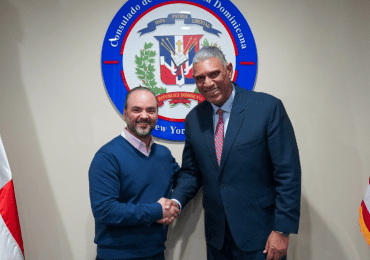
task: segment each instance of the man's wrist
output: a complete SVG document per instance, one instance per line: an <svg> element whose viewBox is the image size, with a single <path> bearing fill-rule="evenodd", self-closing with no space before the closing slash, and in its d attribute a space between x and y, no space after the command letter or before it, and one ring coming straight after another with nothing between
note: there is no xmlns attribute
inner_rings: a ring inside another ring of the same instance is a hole
<svg viewBox="0 0 370 260"><path fill-rule="evenodd" d="M275 230L275 232L279 233L280 234L284 237L286 238L289 237L290 233L289 233L278 231Z"/></svg>
<svg viewBox="0 0 370 260"><path fill-rule="evenodd" d="M177 203L179 207L180 212L179 213L180 215L182 208L182 206L180 202L176 199L172 198L171 200Z"/></svg>

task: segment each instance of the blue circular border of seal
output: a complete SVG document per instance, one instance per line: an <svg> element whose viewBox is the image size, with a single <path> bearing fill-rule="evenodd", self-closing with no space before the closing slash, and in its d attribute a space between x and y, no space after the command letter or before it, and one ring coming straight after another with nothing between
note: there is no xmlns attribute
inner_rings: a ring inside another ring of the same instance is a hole
<svg viewBox="0 0 370 260"><path fill-rule="evenodd" d="M221 22L228 31L234 45L236 61L235 65L234 80L239 86L252 91L257 75L257 53L256 46L252 32L245 18L234 4L229 0L176 0L172 1L166 0L144 0L140 1L134 0L128 0L120 9L116 14L109 26L104 39L102 50L101 61L102 75L108 95L118 111L123 115L124 102L129 88L126 82L123 74L122 53L126 40L137 21L152 10L165 5L178 4L192 5L203 9L207 11ZM157 127L151 132L154 137L170 141L185 141L184 126L184 122L172 121L158 118ZM129 19L122 30L121 37L118 41L117 47L112 47L109 40L112 35L116 35L117 29L121 23L124 16L134 11L133 19ZM226 14L233 16L233 20L237 21L237 27L233 27ZM245 41L244 45L238 44L239 37L243 37Z"/></svg>

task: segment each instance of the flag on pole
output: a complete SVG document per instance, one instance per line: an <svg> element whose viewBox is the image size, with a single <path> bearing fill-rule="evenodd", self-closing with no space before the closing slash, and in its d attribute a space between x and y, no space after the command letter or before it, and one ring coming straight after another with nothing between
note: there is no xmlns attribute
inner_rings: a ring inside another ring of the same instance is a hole
<svg viewBox="0 0 370 260"><path fill-rule="evenodd" d="M0 135L0 259L24 260L24 252L20 226L13 184L12 177L10 169L3 145Z"/></svg>
<svg viewBox="0 0 370 260"><path fill-rule="evenodd" d="M359 222L361 230L361 231L365 239L369 246L370 246L370 178L369 180L369 185L367 188L365 196L363 200L359 209L359 215L360 213Z"/></svg>

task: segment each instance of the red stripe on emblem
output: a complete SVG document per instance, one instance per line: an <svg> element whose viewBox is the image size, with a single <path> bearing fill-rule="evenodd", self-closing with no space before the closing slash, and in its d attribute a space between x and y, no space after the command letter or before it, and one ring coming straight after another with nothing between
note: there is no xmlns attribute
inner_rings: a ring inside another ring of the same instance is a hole
<svg viewBox="0 0 370 260"><path fill-rule="evenodd" d="M127 91L130 91L130 88L129 88L125 78L124 72L125 71L121 70L121 76L125 87Z"/></svg>
<svg viewBox="0 0 370 260"><path fill-rule="evenodd" d="M119 61L104 61L104 64L119 64Z"/></svg>
<svg viewBox="0 0 370 260"><path fill-rule="evenodd" d="M240 62L241 65L255 65L255 62Z"/></svg>
<svg viewBox="0 0 370 260"><path fill-rule="evenodd" d="M174 122L185 122L185 119L175 119L166 117L159 115L158 114L158 118L159 118L163 120Z"/></svg>
<svg viewBox="0 0 370 260"><path fill-rule="evenodd" d="M236 79L238 75L238 70L235 70L234 74L233 81L236 82Z"/></svg>
<svg viewBox="0 0 370 260"><path fill-rule="evenodd" d="M0 214L9 230L12 235L18 244L24 256L24 251L22 238L19 220L14 191L13 181L11 179L0 191Z"/></svg>

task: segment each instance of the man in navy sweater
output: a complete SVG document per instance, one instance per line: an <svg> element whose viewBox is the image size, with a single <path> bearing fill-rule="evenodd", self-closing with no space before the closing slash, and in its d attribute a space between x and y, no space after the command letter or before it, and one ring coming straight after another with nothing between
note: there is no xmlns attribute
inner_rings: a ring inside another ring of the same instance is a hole
<svg viewBox="0 0 370 260"><path fill-rule="evenodd" d="M165 209L164 204L171 194L174 175L178 172L179 167L168 148L154 143L151 134L156 124L158 116L158 103L155 94L145 87L138 87L130 90L126 97L124 112L124 116L127 126L120 135L103 146L96 154L91 164L89 171L90 197L92 210L95 220L95 237L94 241L97 245L97 255L96 260L130 259L141 260L147 259L156 260L163 260L167 233L167 226L177 217L179 210L175 207ZM161 221L161 225L158 221L165 218L167 223Z"/></svg>

